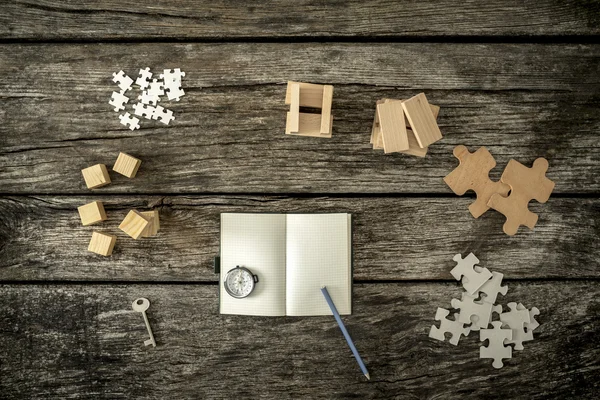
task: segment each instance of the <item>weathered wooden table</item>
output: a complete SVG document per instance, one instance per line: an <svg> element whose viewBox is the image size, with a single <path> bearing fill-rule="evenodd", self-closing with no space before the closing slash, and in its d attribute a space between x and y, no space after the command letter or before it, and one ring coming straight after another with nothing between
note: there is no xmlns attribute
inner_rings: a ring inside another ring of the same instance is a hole
<svg viewBox="0 0 600 400"><path fill-rule="evenodd" d="M0 399L349 398L598 398L600 362L600 199L600 46L593 43L600 35L600 6L597 2L509 1L504 3L436 1L318 2L295 0L275 3L214 1L124 2L103 0L91 3L48 1L2 2L0 13ZM364 380L333 318L255 318L217 314L217 282L211 260L218 251L219 212L277 212L351 212L354 216L354 314L344 319L371 373L372 382ZM501 302L520 301L541 310L536 338L497 371L478 356L480 342L474 333L457 347L427 338L438 306L447 307L462 290L449 274L453 254L473 251L489 269L504 273L510 289ZM502 233L503 216L492 211L475 221L466 210L474 195L457 198L441 180L457 163L451 152L456 144L487 147L498 161L494 180L511 157L529 166L536 157L547 157L556 188L548 204L530 204L541 217L533 233L522 228L514 238ZM441 110L439 122L445 137L423 158L374 152L368 143L376 99L407 97L423 91ZM168 127L150 123L133 132L122 126L107 102L114 87L111 73L122 69L133 76L146 65L155 70L179 67L186 71L182 101L170 104L177 119ZM334 136L329 140L285 136L285 81L325 82L334 86ZM119 235L114 255L106 258L85 251L93 228L81 226L76 207L92 200L104 201L110 219L98 228ZM95 163L112 164L121 150L144 160L137 178L112 175L114 184L94 191L86 190L79 170ZM161 231L156 238L134 241L118 231L117 225L130 208L160 208ZM152 300L149 316L159 347L144 348L145 326L130 304L139 295Z"/></svg>

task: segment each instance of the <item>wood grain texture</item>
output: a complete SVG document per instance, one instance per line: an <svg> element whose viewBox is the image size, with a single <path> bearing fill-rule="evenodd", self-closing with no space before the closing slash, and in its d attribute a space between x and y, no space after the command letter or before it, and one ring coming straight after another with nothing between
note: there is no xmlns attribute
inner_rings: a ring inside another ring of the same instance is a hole
<svg viewBox="0 0 600 400"><path fill-rule="evenodd" d="M0 352L1 392L7 398L48 399L83 398L105 399L226 398L345 398L454 399L563 398L594 399L600 389L597 374L600 367L600 289L596 282L575 282L512 283L502 302L518 301L530 307L537 306L541 311L534 341L530 342L499 370L492 369L491 360L479 360L479 339L474 333L457 346L427 338L438 306L447 306L452 298L460 295L461 289L450 283L363 284L354 286L354 314L343 319L371 374L372 381L366 383L333 317L288 318L225 316L217 314L217 285L43 285L0 286ZM157 342L157 348L143 347L147 334L141 315L131 309L131 302L142 295L151 301L148 317Z"/></svg>
<svg viewBox="0 0 600 400"><path fill-rule="evenodd" d="M556 193L599 193L600 184L598 131L600 127L599 101L600 46L582 45L497 44L493 45L421 43L417 44L155 44L23 45L0 45L0 84L3 105L0 114L0 193L87 193L78 169L102 162L111 166L120 150L145 160L135 180L118 182L102 189L103 193L326 193L451 193L441 179L458 164L451 153L456 144L466 144L471 150L485 144L499 163L498 172L512 157L529 166L537 156L550 160L549 178L557 182ZM422 90L433 103L441 106L438 122L445 138L431 147L425 160L400 154L386 155L371 150L368 144L376 98L408 98ZM144 121L142 129L132 132L120 124L108 101L113 88L112 72L122 69L131 74L148 65L156 69L178 67L187 72L182 85L187 93L180 102L169 102L176 118L166 129L157 121ZM285 82L290 79L333 84L336 88L332 113L335 117L331 141L285 135Z"/></svg>
<svg viewBox="0 0 600 400"><path fill-rule="evenodd" d="M32 197L12 197L0 199L0 279L6 281L14 280L137 281L217 281L213 269L213 258L219 251L219 216L221 212L349 212L353 214L354 280L453 280L449 272L455 264L451 258L457 253L475 252L485 267L504 273L506 279L533 278L598 278L600 274L600 250L597 245L600 229L600 200L552 198L545 204L532 203L530 209L541 216L534 232L522 230L514 237L509 237L502 232L504 217L492 209L477 220L471 216L467 208L474 198L317 197L305 198L243 196L186 196L164 197L108 196L104 197L36 196ZM154 207L159 208L161 229L155 237L134 240L116 228L130 209L147 210ZM111 258L97 257L86 251L92 229L118 235L117 245ZM102 200L109 220L92 227L81 226L76 206L94 200Z"/></svg>
<svg viewBox="0 0 600 400"><path fill-rule="evenodd" d="M255 1L180 1L131 3L109 0L92 2L36 1L3 2L0 14L0 37L7 39L57 40L64 39L181 39L319 37L372 37L505 36L525 36L598 35L600 23L598 15L600 8L594 1L561 2L542 0L533 3L511 0L501 2L480 0L458 3L449 0L412 2L387 0L366 2L360 0L323 2L287 0L270 3Z"/></svg>

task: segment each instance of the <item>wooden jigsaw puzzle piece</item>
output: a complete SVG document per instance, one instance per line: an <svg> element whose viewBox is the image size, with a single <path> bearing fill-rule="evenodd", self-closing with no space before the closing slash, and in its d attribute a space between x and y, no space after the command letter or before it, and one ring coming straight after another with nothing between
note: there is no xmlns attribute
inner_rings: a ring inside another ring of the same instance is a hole
<svg viewBox="0 0 600 400"><path fill-rule="evenodd" d="M463 323L459 322L457 319L457 313L453 314L453 320L446 318L449 314L449 310L438 308L436 312L435 319L436 321L440 321L440 327L438 328L434 325L432 325L429 333L429 337L442 341L445 341L445 333L451 333L452 335L448 342L456 346L460 339L461 335L467 336L470 330L469 328L465 328Z"/></svg>
<svg viewBox="0 0 600 400"><path fill-rule="evenodd" d="M509 346L505 346L505 342L512 339L512 331L509 329L501 329L502 322L498 321L492 321L493 329L482 329L480 332L480 340L483 341L488 340L488 347L482 346L480 348L480 358L493 358L493 367L498 369L503 367L503 359L508 359L512 358L512 348Z"/></svg>
<svg viewBox="0 0 600 400"><path fill-rule="evenodd" d="M456 254L453 259L457 264L450 272L456 280L462 280L463 288L471 295L475 294L479 288L483 286L492 276L491 272L486 268L480 267L479 271L474 270L474 266L480 262L472 252L468 256L463 259L460 254Z"/></svg>
<svg viewBox="0 0 600 400"><path fill-rule="evenodd" d="M493 194L497 194L501 197L506 196L510 189L509 185L500 181L496 182L492 181L489 177L489 173L496 165L496 161L485 147L481 147L471 154L465 146L459 145L454 148L453 153L455 157L459 160L459 166L444 178L444 182L458 195L463 195L469 190L473 190L477 196L476 200L469 206L469 211L476 219L489 209L488 202Z"/></svg>
<svg viewBox="0 0 600 400"><path fill-rule="evenodd" d="M510 160L501 177L501 181L509 185L511 190L510 194L507 198L496 194L491 196L488 202L488 206L500 212L505 215L506 221L503 227L504 232L509 235L513 235L517 233L519 226L525 225L532 231L538 220L538 215L528 210L528 203L533 199L544 204L548 199L555 185L550 179L546 178L545 174L548 168L548 161L543 158L539 158L534 161L533 166L529 168L520 163L515 160Z"/></svg>

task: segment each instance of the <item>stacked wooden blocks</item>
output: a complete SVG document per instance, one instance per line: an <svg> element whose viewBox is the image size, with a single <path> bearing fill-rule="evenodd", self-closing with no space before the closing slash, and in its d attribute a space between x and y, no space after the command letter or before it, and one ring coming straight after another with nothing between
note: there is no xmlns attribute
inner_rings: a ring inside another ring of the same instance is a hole
<svg viewBox="0 0 600 400"><path fill-rule="evenodd" d="M285 104L290 106L290 110L287 114L286 129L285 133L290 135L320 137L323 138L331 138L333 118L331 114L333 91L333 86L288 81ZM319 110L321 112L308 112L309 110L304 110L300 113L300 107Z"/></svg>
<svg viewBox="0 0 600 400"><path fill-rule="evenodd" d="M119 226L120 229L134 239L153 236L157 234L160 226L158 209L142 212L131 210ZM94 230L87 250L104 256L111 256L116 242L117 236ZM105 164L98 164L82 170L83 177L88 188L93 189L110 184L111 180ZM95 224L107 220L107 216L102 202L95 201L77 208L82 222L84 226ZM112 170L129 178L135 178L142 161L121 151L118 156Z"/></svg>
<svg viewBox="0 0 600 400"><path fill-rule="evenodd" d="M436 121L441 107L429 104L425 95L421 93L407 100L384 99L377 101L376 111L372 129L370 142L374 149L383 149L385 154L398 152L418 156L424 158L428 150L428 146L442 138L442 135Z"/></svg>

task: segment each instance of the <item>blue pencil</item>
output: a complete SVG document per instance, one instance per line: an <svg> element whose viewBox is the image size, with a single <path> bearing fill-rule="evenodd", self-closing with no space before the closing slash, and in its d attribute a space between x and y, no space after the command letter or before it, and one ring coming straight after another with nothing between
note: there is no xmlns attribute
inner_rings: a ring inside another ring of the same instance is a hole
<svg viewBox="0 0 600 400"><path fill-rule="evenodd" d="M368 380L370 380L370 376L350 336L346 329L344 324L325 286L322 286L321 290L336 320L342 332L360 367L362 372Z"/></svg>

